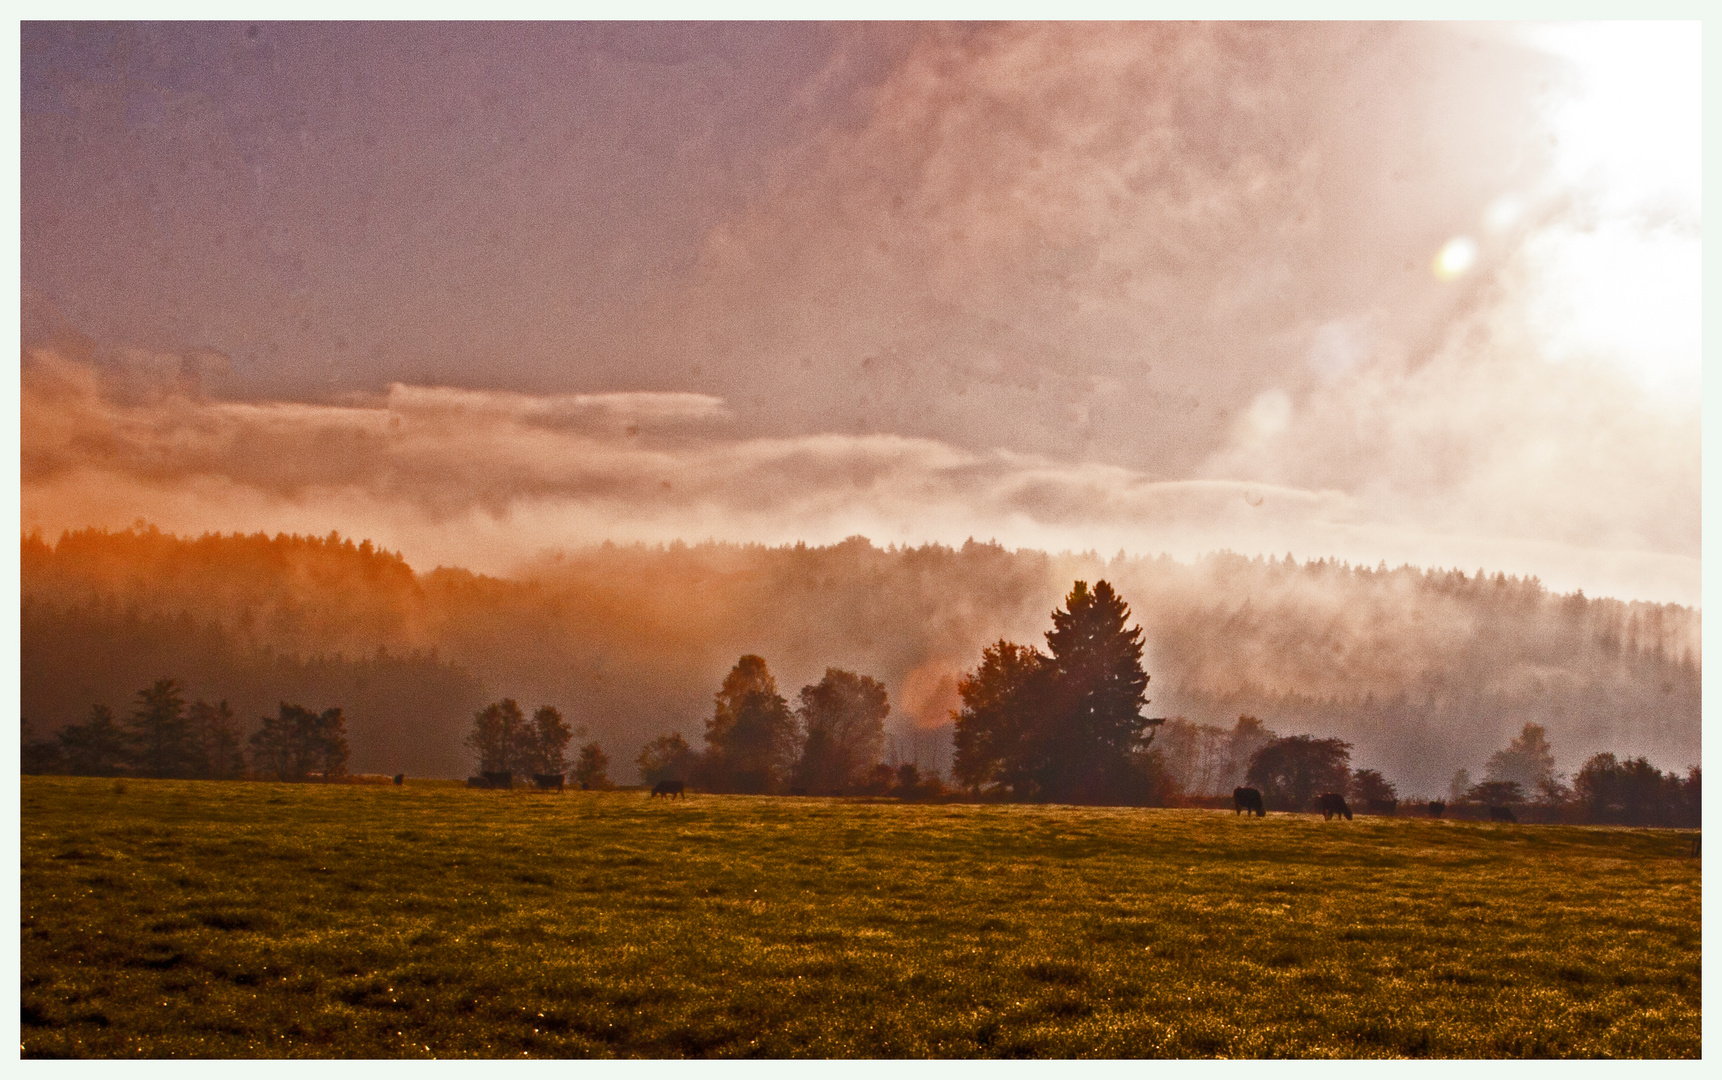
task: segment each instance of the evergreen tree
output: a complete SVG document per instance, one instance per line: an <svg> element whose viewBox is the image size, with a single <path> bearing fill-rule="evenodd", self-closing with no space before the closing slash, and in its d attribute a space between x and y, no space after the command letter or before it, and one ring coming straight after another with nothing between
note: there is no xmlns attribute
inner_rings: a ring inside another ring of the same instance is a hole
<svg viewBox="0 0 1722 1080"><path fill-rule="evenodd" d="M195 776L224 779L237 777L243 773L244 763L236 720L226 699L213 706L200 699L191 705L188 712L189 741L193 749Z"/></svg>
<svg viewBox="0 0 1722 1080"><path fill-rule="evenodd" d="M705 765L712 788L755 794L780 789L798 756L799 745L795 722L785 699L781 696L763 658L752 654L741 657L726 678L715 698L713 716L707 721Z"/></svg>
<svg viewBox="0 0 1722 1080"><path fill-rule="evenodd" d="M262 727L251 737L254 770L261 775L284 781L303 781L313 772L319 772L327 779L343 775L349 754L342 709L333 708L317 713L298 705L280 702L276 717L262 717Z"/></svg>
<svg viewBox="0 0 1722 1080"><path fill-rule="evenodd" d="M127 729L131 757L139 773L153 777L172 777L188 775L192 764L185 700L178 682L172 679L159 679L150 687L138 692L137 705L130 717Z"/></svg>
<svg viewBox="0 0 1722 1080"><path fill-rule="evenodd" d="M59 732L58 737L65 769L73 775L104 776L114 775L126 766L128 746L126 735L106 705L98 704L92 707L89 718L84 725L68 725Z"/></svg>
<svg viewBox="0 0 1722 1080"><path fill-rule="evenodd" d="M1515 782L1525 791L1540 790L1544 782L1553 779L1555 760L1543 726L1528 722L1518 737L1514 738L1506 748L1493 754L1485 766L1486 781Z"/></svg>
<svg viewBox="0 0 1722 1080"><path fill-rule="evenodd" d="M1099 581L1091 592L1083 581L1077 581L1066 600L1066 610L1052 612L1053 629L1047 633L1048 666L1053 706L1040 737L1040 782L1044 796L1055 801L1078 802L1132 801L1132 755L1146 750L1153 738L1154 723L1141 715L1149 679L1142 666L1142 630L1126 627L1130 609L1106 581Z"/></svg>

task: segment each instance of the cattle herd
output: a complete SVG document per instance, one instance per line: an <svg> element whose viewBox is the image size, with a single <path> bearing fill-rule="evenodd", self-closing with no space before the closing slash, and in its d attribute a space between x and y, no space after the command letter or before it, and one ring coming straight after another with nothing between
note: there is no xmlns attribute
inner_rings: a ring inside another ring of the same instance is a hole
<svg viewBox="0 0 1722 1080"><path fill-rule="evenodd" d="M1254 787L1236 787L1233 793L1234 814L1266 816L1262 793ZM1335 816L1342 816L1347 820L1353 820L1353 811L1341 794L1328 792L1318 796L1315 804L1317 811L1322 813L1325 820L1331 821ZM1397 815L1398 799L1372 799L1367 801L1368 812L1389 816ZM1516 823L1516 818L1511 808L1506 806L1490 806L1488 810L1490 821ZM1445 802L1432 801L1427 804L1428 816L1441 819L1446 809Z"/></svg>
<svg viewBox="0 0 1722 1080"><path fill-rule="evenodd" d="M1236 787L1233 792L1234 813L1266 817L1264 800L1261 791L1252 787ZM1328 792L1319 795L1314 806L1328 822L1338 815L1352 821L1354 812L1340 793ZM513 774L505 772L487 772L468 779L467 786L477 788L506 789L513 787ZM655 784L650 793L650 797L685 798L685 782L678 780L662 780ZM564 778L561 774L535 775L531 779L538 790L563 790ZM1397 813L1398 800L1368 800L1367 807L1371 813L1393 815ZM1488 810L1490 821L1516 823L1516 818L1509 806L1490 806ZM1427 804L1428 815L1433 818L1441 818L1447 808L1443 802L1433 800ZM394 778L394 784L400 785L405 777L398 775Z"/></svg>

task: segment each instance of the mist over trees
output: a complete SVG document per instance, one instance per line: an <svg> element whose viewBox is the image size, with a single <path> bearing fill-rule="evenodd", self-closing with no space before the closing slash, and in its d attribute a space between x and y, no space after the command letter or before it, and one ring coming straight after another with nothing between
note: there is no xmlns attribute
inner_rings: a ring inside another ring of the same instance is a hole
<svg viewBox="0 0 1722 1080"><path fill-rule="evenodd" d="M42 737L84 722L98 703L125 717L137 688L173 671L189 696L229 702L246 736L281 700L342 703L354 770L464 776L470 759L461 743L474 712L506 691L523 700L553 701L584 718L619 761L634 763L646 743L670 732L700 743L717 687L740 655L767 656L785 686L815 685L828 668L865 673L886 689L893 708L884 723L886 763L949 774L954 754L949 714L963 705L957 686L995 642L1038 640L1073 580L1106 580L1132 603L1158 714L1184 718L1155 737L1171 770L1179 772L1176 741L1193 742L1197 784L1228 792L1244 764L1222 748L1241 714L1276 732L1349 741L1356 765L1378 770L1409 794L1442 792L1457 767L1482 775L1489 757L1531 722L1544 728L1562 773L1605 751L1681 769L1699 760L1699 613L1691 608L1550 594L1530 578L1215 555L1193 562L1008 551L994 544L880 549L859 538L826 547L725 545L598 546L543 559L504 581L445 567L415 572L396 555L340 537L208 536L182 540L147 528L23 541L21 655L23 710ZM910 746L918 760L891 760Z"/></svg>
<svg viewBox="0 0 1722 1080"><path fill-rule="evenodd" d="M1092 589L1079 580L1065 599L1065 608L1052 613L1053 628L1046 633L1047 654L1002 640L982 651L981 665L958 684L963 705L955 718L955 777L972 791L997 790L1022 800L1086 803L1158 804L1171 792L1158 756L1148 752L1158 720L1142 716L1149 676L1143 671L1141 629L1126 626L1130 609L1105 580Z"/></svg>

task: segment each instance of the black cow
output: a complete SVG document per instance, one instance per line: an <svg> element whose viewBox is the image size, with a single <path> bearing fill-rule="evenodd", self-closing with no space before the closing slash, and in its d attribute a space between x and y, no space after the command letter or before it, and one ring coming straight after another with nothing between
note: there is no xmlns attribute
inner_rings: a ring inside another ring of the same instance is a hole
<svg viewBox="0 0 1722 1080"><path fill-rule="evenodd" d="M533 774L533 783L538 790L555 790L559 792L564 790L564 774Z"/></svg>
<svg viewBox="0 0 1722 1080"><path fill-rule="evenodd" d="M402 786L404 783L404 773L394 774L393 783L396 786Z"/></svg>
<svg viewBox="0 0 1722 1080"><path fill-rule="evenodd" d="M510 790L513 786L513 775L511 771L498 771L496 772L483 772L482 776L489 788L500 790Z"/></svg>
<svg viewBox="0 0 1722 1080"><path fill-rule="evenodd" d="M1495 822L1516 823L1516 818L1510 806L1500 806L1492 805L1488 807L1490 820Z"/></svg>
<svg viewBox="0 0 1722 1080"><path fill-rule="evenodd" d="M1235 816L1239 812L1251 813L1259 817L1265 816L1265 811L1261 794L1259 790L1251 787L1236 787L1233 794Z"/></svg>
<svg viewBox="0 0 1722 1080"><path fill-rule="evenodd" d="M1428 811L1430 817L1437 818L1441 818L1445 809L1445 803L1440 801L1431 801L1428 805Z"/></svg>
<svg viewBox="0 0 1722 1080"><path fill-rule="evenodd" d="M1342 814L1346 820L1352 820L1354 815L1344 799L1340 794L1330 792L1321 794L1318 798L1318 809L1324 814L1324 820L1330 820L1337 814Z"/></svg>
<svg viewBox="0 0 1722 1080"><path fill-rule="evenodd" d="M680 797L685 798L685 782L678 780L663 780L656 784L651 793L652 797L664 796L668 798L673 797Z"/></svg>
<svg viewBox="0 0 1722 1080"><path fill-rule="evenodd" d="M467 788L488 789L491 785L483 776L474 776L468 778L466 784Z"/></svg>

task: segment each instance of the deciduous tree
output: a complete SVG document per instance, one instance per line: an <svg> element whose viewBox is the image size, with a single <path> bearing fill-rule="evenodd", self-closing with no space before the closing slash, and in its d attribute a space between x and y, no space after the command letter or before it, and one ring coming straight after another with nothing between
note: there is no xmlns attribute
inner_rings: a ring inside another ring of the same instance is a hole
<svg viewBox="0 0 1722 1080"><path fill-rule="evenodd" d="M597 742L592 742L580 747L579 757L574 767L573 774L575 780L583 790L608 790L613 786L607 774L608 758Z"/></svg>
<svg viewBox="0 0 1722 1080"><path fill-rule="evenodd" d="M1306 734L1279 738L1259 749L1252 758L1245 782L1261 791L1265 804L1270 808L1294 811L1306 810L1318 794L1329 792L1344 792L1348 785L1351 744L1335 738L1315 738Z"/></svg>
<svg viewBox="0 0 1722 1080"><path fill-rule="evenodd" d="M726 677L715 699L713 716L707 721L705 762L708 783L715 789L751 793L780 790L797 759L799 747L795 722L785 699L781 696L763 658L752 654L741 657Z"/></svg>
<svg viewBox="0 0 1722 1080"><path fill-rule="evenodd" d="M480 772L499 772L530 771L516 769L525 749L522 741L530 734L520 707L512 698L507 698L486 706L475 714L473 728L464 741L478 755Z"/></svg>
<svg viewBox="0 0 1722 1080"><path fill-rule="evenodd" d="M648 785L654 785L665 780L675 780L686 781L693 775L698 756L679 733L660 736L644 745L637 757L636 764L643 781Z"/></svg>
<svg viewBox="0 0 1722 1080"><path fill-rule="evenodd" d="M885 686L873 678L830 667L819 683L801 688L797 716L805 731L802 752L794 773L795 784L814 794L846 792L860 783L867 770L879 760L884 740L883 721L890 711Z"/></svg>

